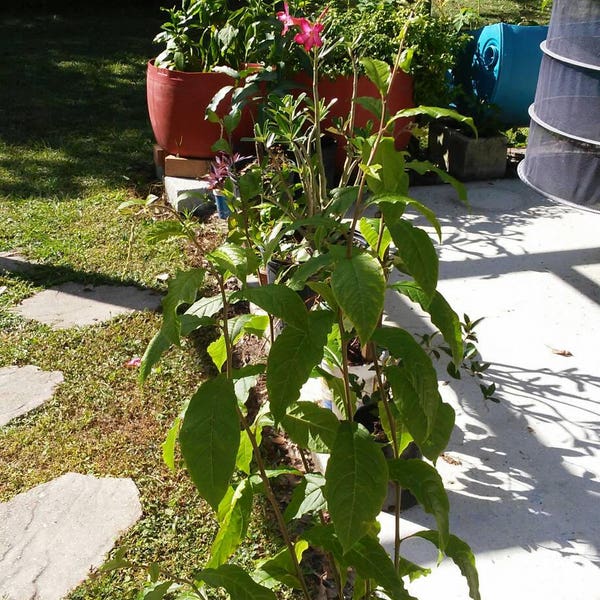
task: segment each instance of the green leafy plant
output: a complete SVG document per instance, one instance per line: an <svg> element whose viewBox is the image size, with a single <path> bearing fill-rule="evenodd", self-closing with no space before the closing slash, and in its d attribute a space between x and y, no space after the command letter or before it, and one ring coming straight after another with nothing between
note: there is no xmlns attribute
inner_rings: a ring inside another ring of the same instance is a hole
<svg viewBox="0 0 600 600"><path fill-rule="evenodd" d="M181 0L181 7L164 9L168 17L154 41L165 47L155 60L155 66L182 71L195 71L206 72L219 65L226 65L237 69L242 67L244 63L261 62L272 64L281 52L282 43L275 34L277 24L273 14L274 1L252 0L244 0L237 2L230 0Z"/></svg>
<svg viewBox="0 0 600 600"><path fill-rule="evenodd" d="M205 267L177 273L163 302L163 323L141 359L140 378L147 379L163 352L200 328L215 328L219 337L207 347L218 374L203 383L175 422L162 450L167 464L174 468L176 439L188 473L199 492L215 512L219 527L206 565L186 582L152 567L152 585L143 598L161 598L168 592L180 593L179 598L206 597L205 588L223 588L232 599L274 600L279 587L296 588L306 600L314 597L303 559L310 546L325 554L340 599L351 568L354 572L353 598L410 599L404 581L430 572L402 557L402 542L414 535L428 541L457 564L467 581L470 598L480 599L474 557L467 544L449 533L449 502L435 464L447 444L454 425L454 410L441 399L432 360L414 336L401 327L382 326L385 290L396 290L423 308L442 335L457 369L465 357L460 319L437 289L438 260L433 240L407 216L411 210L425 216L441 239L441 226L431 210L409 196L407 171L435 169L430 164L407 160L388 133L397 119L414 115L451 116L472 127L472 121L448 110L422 106L388 115L386 96L403 56L401 44L393 65L365 57L359 63L378 90L379 98L354 98L373 113L374 132L354 131L352 114L341 129L347 140L347 160L338 184L334 188L326 176L322 126L328 108L318 96L319 68L328 51L322 22L291 16L287 7L278 16L313 63L312 95L269 97L266 122L257 129L258 162L237 176L228 240L205 257ZM247 533L252 497L265 495L281 536L281 550L258 561L252 573L228 562ZM349 346L356 339L370 361L375 380L369 400L376 405L384 436L375 436L355 419L364 395L350 372ZM266 426L284 431L303 457L304 469L269 467L260 449ZM409 490L421 506L435 517L436 528L404 537L400 526L401 490ZM269 245L268 254L297 260L276 283L253 286L250 278L264 262L266 238ZM377 520L391 485L395 501L395 544L391 558L379 542ZM243 367L235 362L236 349L248 335L265 336L272 342L265 361ZM340 418L323 406L302 399L303 385L322 374L340 409ZM296 485L287 510L281 508L273 483L283 475L295 478ZM261 378L269 397L257 410L249 410L248 394ZM325 473L313 472L306 457L311 451L329 455ZM208 276L216 281L217 293L209 297L197 297ZM428 461L402 456L412 442ZM249 315L234 308L249 301L263 312ZM338 365L337 371L325 373L323 358ZM402 276L399 283L389 284L394 270ZM284 325L277 337L272 323L276 320ZM307 303L298 291L313 292ZM235 292L228 283L233 277L238 283ZM464 188L453 181L463 199ZM368 209L380 216L367 217Z"/></svg>

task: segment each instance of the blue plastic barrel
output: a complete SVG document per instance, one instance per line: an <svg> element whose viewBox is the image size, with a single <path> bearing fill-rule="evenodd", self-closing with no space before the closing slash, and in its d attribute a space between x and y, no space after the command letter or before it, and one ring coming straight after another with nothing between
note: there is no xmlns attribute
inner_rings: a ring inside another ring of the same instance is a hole
<svg viewBox="0 0 600 600"><path fill-rule="evenodd" d="M525 126L529 124L528 109L534 99L542 55L540 44L547 38L548 26L522 26L499 23L487 26L473 33L475 38L472 48L473 54L471 69L471 78L474 91L478 97L497 106L499 110L498 119L507 126Z"/></svg>

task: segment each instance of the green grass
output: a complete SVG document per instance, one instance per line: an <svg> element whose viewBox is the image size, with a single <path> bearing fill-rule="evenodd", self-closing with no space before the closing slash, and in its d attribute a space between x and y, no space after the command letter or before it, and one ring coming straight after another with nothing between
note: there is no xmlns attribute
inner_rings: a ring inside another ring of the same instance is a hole
<svg viewBox="0 0 600 600"><path fill-rule="evenodd" d="M474 12L478 19L480 25L502 21L513 24L531 25L538 24L547 24L550 16L550 8L542 9L542 0L433 0L433 9L449 14L455 14L462 8L467 8Z"/></svg>
<svg viewBox="0 0 600 600"><path fill-rule="evenodd" d="M0 502L69 471L103 476L132 477L139 489L143 508L143 518L118 543L128 549L128 557L136 563L158 562L183 577L202 567L217 527L211 511L198 496L182 468L172 474L162 463L160 446L171 423L211 367L204 348L209 340L201 337L169 352L143 389L137 384L135 372L122 366L132 356L140 356L160 325L160 316L145 312L122 317L100 326L59 331L14 316L9 309L37 291L65 281L129 284L163 290L155 276L185 267L187 258L180 242L151 246L145 242L143 221L117 213L118 204L131 197L144 197L154 186L151 132L147 118L145 99L145 63L154 51L151 41L161 20L140 10L113 17L108 13L84 15L72 9L69 16L29 15L0 18L0 243L0 251L18 250L41 265L28 273L0 276L0 366L34 364L43 369L63 371L65 380L50 403L0 429ZM113 572L91 579L70 595L72 599L122 600L135 597L145 581L142 570ZM236 561L247 562L260 556L278 540L264 507L257 503L249 542L239 551Z"/></svg>

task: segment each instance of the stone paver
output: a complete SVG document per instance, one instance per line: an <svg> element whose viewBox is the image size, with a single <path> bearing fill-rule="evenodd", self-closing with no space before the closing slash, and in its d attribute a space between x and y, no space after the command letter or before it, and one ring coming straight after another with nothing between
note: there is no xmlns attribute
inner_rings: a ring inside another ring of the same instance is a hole
<svg viewBox="0 0 600 600"><path fill-rule="evenodd" d="M21 273L28 271L35 267L35 263L31 262L25 257L14 251L10 251L8 252L0 252L0 273L6 272Z"/></svg>
<svg viewBox="0 0 600 600"><path fill-rule="evenodd" d="M22 415L40 406L51 398L57 385L63 382L63 374L58 371L44 371L33 365L22 366L24 367L12 366L0 368L0 428L14 418Z"/></svg>
<svg viewBox="0 0 600 600"><path fill-rule="evenodd" d="M131 479L98 478L74 473L69 473L16 496L8 502L0 504L0 598L11 600L59 600L83 581L92 569L100 566L120 535L135 523L142 515L138 490Z"/></svg>
<svg viewBox="0 0 600 600"><path fill-rule="evenodd" d="M156 310L160 305L160 297L157 293L147 290L142 290L132 286L111 286L107 285L93 286L86 286L77 283L69 282L59 286L45 290L25 300L14 309L15 313L25 318L39 321L49 325L55 329L60 329L97 324L110 319L118 315L129 313L138 310Z"/></svg>

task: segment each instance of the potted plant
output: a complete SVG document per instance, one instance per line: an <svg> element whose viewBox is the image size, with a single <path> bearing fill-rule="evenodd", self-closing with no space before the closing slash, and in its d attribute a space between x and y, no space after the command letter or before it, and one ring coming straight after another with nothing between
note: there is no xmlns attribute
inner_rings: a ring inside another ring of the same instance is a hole
<svg viewBox="0 0 600 600"><path fill-rule="evenodd" d="M428 154L431 161L461 181L476 180L504 177L507 165L507 138L502 132L502 127L495 115L496 111L494 106L481 100L473 92L465 93L462 87L457 87L454 91L456 108L463 114L472 117L478 133L449 121L435 122L429 123L428 144Z"/></svg>
<svg viewBox="0 0 600 600"><path fill-rule="evenodd" d="M154 41L164 46L161 53L147 64L147 98L150 120L157 143L167 152L185 157L207 158L214 155L212 145L222 134L218 121L204 120L205 109L218 91L232 82L231 75L235 75L239 84L252 71L245 68L246 63L261 59L267 61L273 49L269 40L276 40L268 31L277 25L270 9L271 2L256 0L245 0L236 4L231 0L182 0L180 8L165 9L168 17ZM236 144L243 137L252 135L252 116L249 110L244 110L236 133ZM221 109L221 116L227 112L228 108L225 104Z"/></svg>
<svg viewBox="0 0 600 600"><path fill-rule="evenodd" d="M174 443L178 439L188 473L202 496L214 510L220 526L206 565L187 579L161 572L159 565L152 564L152 584L163 594L186 586L186 597L205 598L204 587L223 588L233 597L275 600L277 587L296 588L305 600L316 598L301 560L310 545L326 554L338 599L343 597L349 568L354 569L353 597L368 600L378 597L408 598L403 578L427 575L428 571L401 557L401 542L408 538L400 530L400 489L410 489L420 505L436 519L437 529L421 531L413 535L429 541L459 565L474 600L480 600L473 555L467 544L449 533L448 498L435 467L424 461L402 458L403 451L412 440L434 465L448 442L454 423L453 409L442 401L432 360L410 333L401 327L381 326L386 288L394 288L427 312L446 340L454 364L460 364L463 352L459 318L437 290L438 259L431 237L403 214L414 209L427 218L439 236L442 230L433 212L409 196L407 170L435 167L407 161L388 133L396 120L421 114L451 116L450 110L418 107L390 114L386 103L401 58L398 54L392 68L382 61L364 58L361 63L379 96L368 104L377 125L369 136L349 131L347 171L335 189L326 181L321 134L328 107L319 96L318 79L323 46L321 23L299 18L290 25L313 39L307 50L304 38L296 38L312 61L312 95L269 97L266 122L257 131L257 143L263 150L256 163L238 176L227 241L205 257L205 267L176 274L163 303L163 324L144 354L139 376L146 379L163 352L200 327L210 326L219 336L207 349L219 374L203 382L173 426L163 450L168 465L175 467ZM257 287L249 285L248 276L259 268L261 252L251 232L253 215L264 216L264 206L274 209L271 242L284 233L300 235L306 256L284 281ZM378 403L380 422L389 443L389 459L382 453L380 441L356 421L357 404L349 375L348 343L353 338L370 351L376 383L370 398ZM280 533L281 550L256 562L250 573L227 561L247 534L254 494L264 494ZM281 427L299 447L301 456L313 450L330 454L325 474L312 473L306 461L303 469L269 468L260 449L264 426ZM329 411L300 400L300 390L320 363L331 338L339 338L340 373L331 377L330 386L341 402L341 420ZM286 324L262 363L240 367L234 363L234 349L246 334L262 335L275 317ZM383 506L390 481L395 489L395 545L391 558L378 539L376 517ZM284 512L275 494L273 481L283 474L297 480L290 504ZM246 408L247 393L264 374L269 400L256 412ZM247 300L262 308L267 315L240 314L231 307ZM218 293L208 298L195 297L207 277L216 282ZM295 291L305 285L315 292L317 299L307 307ZM391 285L389 275L395 269L405 278ZM371 220L364 213L371 206L381 214ZM364 235L365 245L353 243L358 230ZM239 290L232 293L229 278L237 278ZM277 151L290 160L277 161Z"/></svg>

